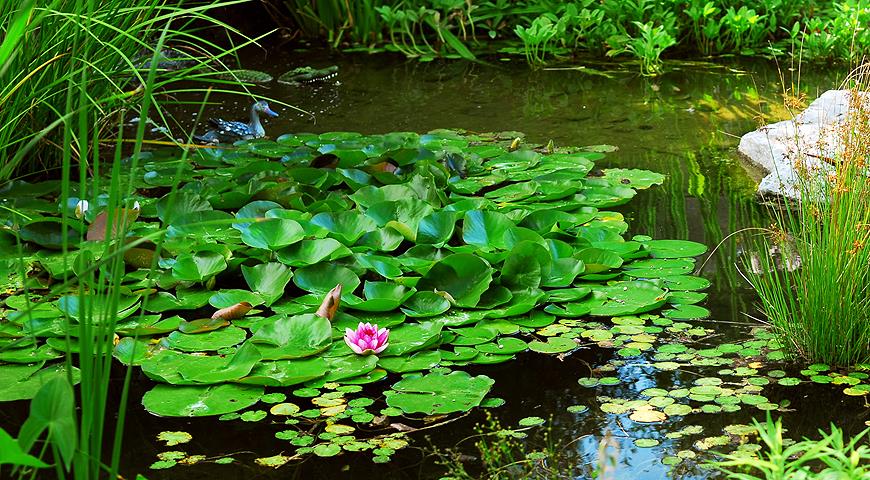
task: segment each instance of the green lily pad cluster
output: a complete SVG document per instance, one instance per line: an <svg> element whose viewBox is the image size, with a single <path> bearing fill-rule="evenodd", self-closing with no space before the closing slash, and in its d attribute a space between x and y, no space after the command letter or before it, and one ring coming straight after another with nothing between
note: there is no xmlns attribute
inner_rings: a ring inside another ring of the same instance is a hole
<svg viewBox="0 0 870 480"><path fill-rule="evenodd" d="M185 157L176 149L142 154L137 160L144 170L129 173L141 209L123 243L135 238L163 239L160 251L142 240L129 250L120 304L90 313L97 322L117 317L115 358L140 369L157 384L141 398L145 409L160 416L219 416L247 421L290 419L296 433L285 433L299 456L369 449L383 461L387 446L355 439L351 423L367 424L382 415L410 417L464 412L479 405L498 405L500 400L487 398L494 380L460 370L466 365L504 363L525 350L561 356L590 343L613 347L626 359L651 350L661 332L688 339L706 332L685 322L710 314L699 305L710 282L694 275L694 259L707 248L695 242L624 236L628 227L621 214L606 209L627 203L638 191L664 181L663 175L640 170L594 168L604 154L571 147L554 151L515 148L514 134L474 134L441 130L423 134L364 135L350 132L284 135L275 140L246 141L225 149L199 149ZM76 204L57 205L58 184L10 184L0 191L19 215L0 231L0 242L21 243L35 286L76 273L57 249L67 240L75 254L99 260L101 243L83 240L107 202L103 195L88 199L94 207L80 219L58 217ZM76 294L60 291L35 304L21 292L22 284L10 284L0 319L0 373L24 384L34 377L33 366L76 350L77 323L85 313ZM343 331L367 321L390 329L389 347L378 356L356 356L342 340ZM326 294L341 283L341 308L332 320L314 314ZM374 384L386 404L371 412L364 398L346 398L362 385ZM665 365L691 361L683 352L659 352L656 362ZM247 315L208 318L215 310L245 305ZM299 398L264 409L261 405L280 394ZM1 399L26 398L33 394L24 385ZM719 357L692 351L692 360L718 363Z"/></svg>

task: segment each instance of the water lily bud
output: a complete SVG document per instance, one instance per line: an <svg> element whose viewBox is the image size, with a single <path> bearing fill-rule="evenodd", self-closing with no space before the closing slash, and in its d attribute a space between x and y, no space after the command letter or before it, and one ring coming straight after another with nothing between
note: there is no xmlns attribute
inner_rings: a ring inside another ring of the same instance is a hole
<svg viewBox="0 0 870 480"><path fill-rule="evenodd" d="M76 218L81 219L89 208L89 202L86 200L81 200L76 203L74 213Z"/></svg>

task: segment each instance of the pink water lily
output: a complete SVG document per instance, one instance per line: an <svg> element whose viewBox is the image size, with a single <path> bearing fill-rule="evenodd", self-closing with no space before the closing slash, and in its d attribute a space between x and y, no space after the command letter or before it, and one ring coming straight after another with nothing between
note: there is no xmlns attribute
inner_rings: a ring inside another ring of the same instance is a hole
<svg viewBox="0 0 870 480"><path fill-rule="evenodd" d="M344 338L349 347L356 353L361 355L378 354L388 347L389 330L385 328L378 329L378 324L364 323L360 322L356 331L346 327L346 332Z"/></svg>

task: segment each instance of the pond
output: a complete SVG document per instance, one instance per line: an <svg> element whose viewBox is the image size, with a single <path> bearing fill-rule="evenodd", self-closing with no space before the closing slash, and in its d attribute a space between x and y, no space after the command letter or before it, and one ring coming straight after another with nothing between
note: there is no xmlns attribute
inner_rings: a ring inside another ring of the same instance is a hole
<svg viewBox="0 0 870 480"><path fill-rule="evenodd" d="M492 414L504 428L516 428L520 420L540 416L547 424L528 430L530 451L545 443L544 432L557 444L562 460L557 478L589 478L596 465L601 439L608 436L616 465L614 479L718 478L719 474L700 467L709 450L733 450L748 440L739 427L765 415L783 416L791 438L812 435L832 422L852 433L862 430L867 411L863 399L844 396L841 386L808 381L806 377L825 376L825 368L801 372L802 366L782 363L758 321L754 293L739 275L741 236L726 237L744 227L767 225L764 209L756 204L753 194L758 175L748 171L735 153L738 137L762 124L787 117L781 95L783 82L791 83L799 74L762 62L711 63L689 62L671 64L667 74L650 80L617 65L588 63L585 68L532 71L518 61L481 65L458 62L409 63L389 56L339 55L316 51L271 52L261 58L248 58L245 67L279 75L292 67L339 65L337 80L299 86L251 87L253 93L295 105L307 115L272 103L281 116L264 124L271 138L289 132L359 132L366 135L451 128L473 132L522 132L524 145L595 146L608 153L595 168L643 169L665 174L664 184L641 190L630 202L615 208L630 226L625 238L643 234L656 239L689 240L720 249L698 258L699 275L711 282L706 300L699 303L711 311L709 318L684 320L653 316L622 322L625 333L650 337L633 342L685 345L694 353L684 357L685 347L629 352L630 347L607 348L610 336L562 356L526 352L503 364L468 366L470 375L485 375L495 380L490 396L506 400L502 407L473 410L466 416L433 419L446 425L410 433L411 446L398 451L387 464L373 464L371 453L349 453L326 459L311 457L296 465L274 470L256 465L253 459L291 452L293 448L274 437L280 425L234 420L159 418L143 410L138 400L155 384L139 372L135 373L121 463L126 476L142 473L150 479L238 478L439 478L444 472L430 452L454 447L474 457L473 428ZM178 449L190 455L233 456L237 461L227 465L205 462L162 470L149 469L160 452ZM837 84L843 72L802 72L800 90L810 99ZM214 94L205 116L243 117L249 99ZM192 442L171 447L155 440L162 431L183 431L192 434ZM19 424L26 415L26 401L0 415L4 429ZM651 406L670 414L663 418L643 419ZM692 402L689 411L670 408L688 396ZM191 126L190 116L177 111L182 130ZM358 427L380 433L384 427ZM468 471L474 473L476 461L468 461Z"/></svg>

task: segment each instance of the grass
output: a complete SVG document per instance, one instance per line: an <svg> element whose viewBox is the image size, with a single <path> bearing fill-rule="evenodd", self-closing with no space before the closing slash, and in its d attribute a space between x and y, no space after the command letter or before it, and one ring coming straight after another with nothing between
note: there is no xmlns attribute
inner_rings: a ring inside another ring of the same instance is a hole
<svg viewBox="0 0 870 480"><path fill-rule="evenodd" d="M96 138L111 137L122 113L138 112L142 118L141 106L145 95L161 95L163 103L150 98L154 117L166 121L161 106L172 92L170 88L177 80L195 78L217 82L219 74L227 70L226 62L247 40L236 48L224 49L196 35L203 26L218 27L239 38L244 38L235 29L209 16L208 10L248 0L233 0L184 8L179 0L147 0L139 2L120 0L52 0L39 2L27 0L0 3L0 114L0 183L27 174L56 171L65 160L88 169L99 161L98 152L90 147ZM143 87L152 63L158 63L150 92ZM174 55L175 64L160 63L166 54ZM163 45L156 47L160 37Z"/></svg>
<svg viewBox="0 0 870 480"><path fill-rule="evenodd" d="M819 431L821 436L819 440L804 439L799 442L787 442L783 437L784 430L780 420L773 421L769 415L764 425L754 420L754 425L758 432L762 445L762 450L756 455L746 453L723 455L721 460L712 463L713 467L727 474L727 478L741 480L833 479L852 480L866 479L870 474L870 448L866 444L865 438L870 430L865 430L847 441L842 430L831 424L831 433Z"/></svg>
<svg viewBox="0 0 870 480"><path fill-rule="evenodd" d="M769 253L758 256L755 266L749 265L751 283L760 296L762 309L782 344L793 354L808 361L847 366L870 361L870 243L870 180L867 176L867 160L870 153L870 104L861 102L857 93L862 85L866 87L865 68L852 78L852 100L848 116L838 132L842 150L826 153L825 168L799 168L801 202L786 201L785 208L774 212L774 225L758 240L757 251Z"/></svg>
<svg viewBox="0 0 870 480"><path fill-rule="evenodd" d="M37 3L33 0L0 4L0 181L47 171L61 182L60 206L103 192L98 183L109 181L105 224L110 226L98 248L78 251L75 240L63 235L63 260L73 266L76 276L65 274L61 283L51 287L51 293L77 299L77 306L65 316L67 352L65 374L48 381L32 402L30 415L18 435L18 446L53 464L56 477L83 480L118 477L130 372L124 377L117 411L110 410L110 400L115 327L124 271L124 252L136 244L126 242L133 187L122 179L139 171L138 158L144 142L146 123L141 121L131 134L123 128L126 112L133 111L142 119L152 117L167 121L161 107L175 81L192 78L213 79L227 68L220 59L242 46L223 50L196 35L192 22L232 29L207 15L210 9L242 2L233 1L186 7L177 2L154 0L132 3L122 0L55 0ZM169 48L178 53L187 66L171 70L159 62ZM36 478L38 471L24 465L33 461L27 460L12 473L19 478ZM61 218L63 232L75 221L67 207ZM31 290L25 281L24 296L36 300L42 292ZM132 163L121 166L132 144ZM26 279L26 265L21 260L18 272ZM148 236L159 245L162 231ZM76 395L72 387L79 376L81 383Z"/></svg>

